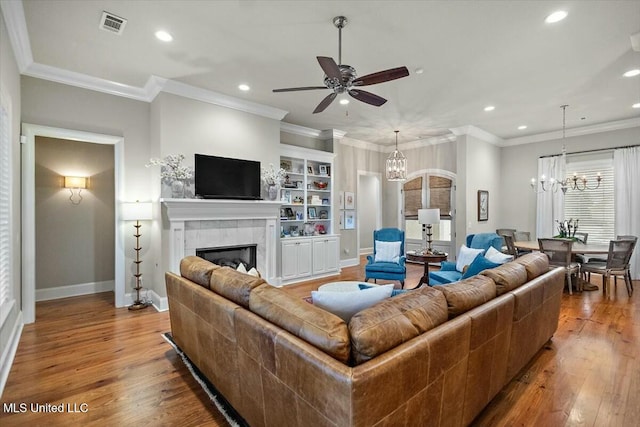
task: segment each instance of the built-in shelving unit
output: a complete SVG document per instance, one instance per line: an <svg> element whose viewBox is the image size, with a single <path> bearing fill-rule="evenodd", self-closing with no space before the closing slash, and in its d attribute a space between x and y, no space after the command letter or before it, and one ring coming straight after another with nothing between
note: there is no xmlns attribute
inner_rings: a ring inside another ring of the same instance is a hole
<svg viewBox="0 0 640 427"><path fill-rule="evenodd" d="M339 257L339 236L334 234L333 219L334 213L332 209L334 197L333 168L333 153L326 152L281 144L280 166L288 172L279 194L281 203L280 215L281 263L283 281L290 281L298 279L333 274L339 271L338 261Z"/></svg>

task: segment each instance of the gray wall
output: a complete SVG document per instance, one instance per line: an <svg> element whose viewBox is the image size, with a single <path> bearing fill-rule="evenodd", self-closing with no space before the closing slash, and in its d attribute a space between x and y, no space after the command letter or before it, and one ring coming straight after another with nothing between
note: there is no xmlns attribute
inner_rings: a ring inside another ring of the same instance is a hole
<svg viewBox="0 0 640 427"><path fill-rule="evenodd" d="M376 176L368 175L360 175L359 192L357 200L358 207L357 222L358 231L360 234L360 252L366 251L367 254L373 252L373 232L377 227L377 209L366 209L367 201L377 202L381 196L380 191L381 184Z"/></svg>
<svg viewBox="0 0 640 427"><path fill-rule="evenodd" d="M13 231L10 252L10 262L12 270L11 283L15 303L0 326L0 349L7 349L9 345L11 336L17 324L21 305L21 236L20 232L21 226L20 190L21 186L20 147L20 114L21 108L20 75L9 40L3 16L0 12L0 88L3 97L9 98L11 113L11 205L11 222L10 227ZM1 360L0 373L6 372L10 367L8 360Z"/></svg>
<svg viewBox="0 0 640 427"><path fill-rule="evenodd" d="M114 147L109 145L36 137L35 148L35 187L36 271L36 289L109 281L114 281L114 226L115 222L114 181ZM82 201L75 206L69 199L70 191L63 187L64 175L88 177L87 188L81 192Z"/></svg>
<svg viewBox="0 0 640 427"><path fill-rule="evenodd" d="M626 129L572 137L567 137L564 141L558 139L535 143L502 148L500 155L500 165L502 180L501 187L502 197L499 203L499 222L500 228L514 228L531 232L533 239L536 231L536 197L529 185L531 177L537 178L537 163L540 156L547 155L560 154L563 141L568 153L596 149L601 149L640 144L640 127ZM493 206L497 206L494 201Z"/></svg>

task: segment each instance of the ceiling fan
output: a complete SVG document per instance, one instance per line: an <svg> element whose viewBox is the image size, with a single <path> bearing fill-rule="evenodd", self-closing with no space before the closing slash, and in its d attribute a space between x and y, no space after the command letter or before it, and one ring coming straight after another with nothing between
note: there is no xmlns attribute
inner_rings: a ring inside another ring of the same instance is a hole
<svg viewBox="0 0 640 427"><path fill-rule="evenodd" d="M387 102L387 100L375 94L359 89L360 86L372 85L398 79L409 75L408 69L404 66L386 70L366 75L358 78L354 68L341 62L341 44L342 40L341 33L342 29L348 22L346 17L342 16L338 16L333 19L333 24L339 29L339 47L338 64L333 58L318 56L317 59L321 67L325 74L324 86L316 86L276 89L272 92L285 92L324 89L331 89L333 92L322 100L312 113L319 113L323 111L331 104L338 94L347 93L354 98L365 103L376 106L380 106Z"/></svg>

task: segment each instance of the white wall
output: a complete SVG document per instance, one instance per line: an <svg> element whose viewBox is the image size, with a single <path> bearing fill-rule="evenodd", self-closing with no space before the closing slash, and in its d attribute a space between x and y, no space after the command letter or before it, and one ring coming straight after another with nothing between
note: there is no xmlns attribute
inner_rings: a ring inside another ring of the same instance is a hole
<svg viewBox="0 0 640 427"><path fill-rule="evenodd" d="M365 249L367 253L371 253L373 249L373 232L377 227L377 217L382 214L376 209L367 208L367 206L377 206L380 198L380 186L379 177L372 175L361 174L359 178L357 206L358 211L357 215L357 219L360 247L361 254Z"/></svg>
<svg viewBox="0 0 640 427"><path fill-rule="evenodd" d="M515 228L519 230L530 231L533 239L536 231L536 196L530 188L530 179L537 176L537 164L539 156L561 154L562 143L566 144L567 153L589 150L610 148L631 145L636 145L640 143L640 127L626 129L572 137L568 137L564 140L558 139L535 143L502 148L500 155L500 165L502 180L500 188L502 195L498 205L499 209L499 222L500 228Z"/></svg>

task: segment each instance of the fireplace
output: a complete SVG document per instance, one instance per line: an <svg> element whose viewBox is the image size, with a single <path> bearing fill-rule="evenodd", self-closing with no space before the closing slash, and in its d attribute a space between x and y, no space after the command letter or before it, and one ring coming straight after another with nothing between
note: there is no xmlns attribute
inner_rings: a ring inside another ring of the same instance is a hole
<svg viewBox="0 0 640 427"><path fill-rule="evenodd" d="M247 271L258 266L256 264L257 245L240 245L216 247L204 248L196 248L196 256L200 257L220 266L227 266L235 269L242 263Z"/></svg>

